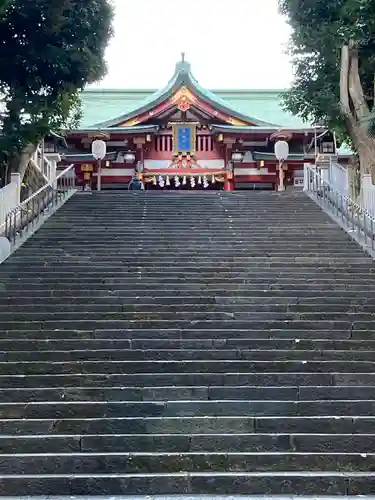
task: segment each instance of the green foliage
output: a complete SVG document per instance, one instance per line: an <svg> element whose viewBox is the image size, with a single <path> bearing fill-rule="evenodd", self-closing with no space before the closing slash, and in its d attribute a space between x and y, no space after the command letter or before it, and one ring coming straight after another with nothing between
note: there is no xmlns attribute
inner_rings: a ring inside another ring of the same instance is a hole
<svg viewBox="0 0 375 500"><path fill-rule="evenodd" d="M80 115L80 106L79 93L86 85L102 78L106 71L104 52L112 33L112 23L113 13L109 0L0 0L0 93L6 105L2 137L0 137L0 150L3 154L3 161L17 158L25 147L30 144L36 145L50 130L59 131L76 126Z"/></svg>
<svg viewBox="0 0 375 500"><path fill-rule="evenodd" d="M3 15L7 7L10 3L10 0L0 0L0 15Z"/></svg>
<svg viewBox="0 0 375 500"><path fill-rule="evenodd" d="M338 132L346 141L351 141L340 108L340 73L341 47L352 39L359 47L360 77L369 109L373 109L374 99L375 40L375 0L279 0L280 10L287 18L292 29L292 34L289 51L293 61L295 75L294 82L291 89L285 98L285 104L287 109L310 121L323 121Z"/></svg>

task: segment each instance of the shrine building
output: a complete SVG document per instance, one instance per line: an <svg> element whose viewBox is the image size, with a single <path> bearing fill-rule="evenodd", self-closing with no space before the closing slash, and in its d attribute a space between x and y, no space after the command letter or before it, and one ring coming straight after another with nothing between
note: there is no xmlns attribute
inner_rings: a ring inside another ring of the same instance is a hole
<svg viewBox="0 0 375 500"><path fill-rule="evenodd" d="M284 111L282 107L282 90L228 90L212 91L202 88L192 74L190 65L183 56L168 84L159 91L90 89L82 92L83 118L80 128L69 132L66 138L68 148L62 152L62 165L75 164L77 184L86 189L97 189L99 172L101 189L126 189L132 177L137 173L144 182L146 189L170 190L181 189L223 189L228 191L240 189L275 189L282 190L286 187L302 185L304 164L317 162L317 156L337 155L341 164L346 165L351 152L338 148L334 135L321 126L313 126ZM106 157L100 162L94 159L91 152L92 142L98 138L106 142ZM276 141L287 141L290 152L285 160L279 161L274 153Z"/></svg>

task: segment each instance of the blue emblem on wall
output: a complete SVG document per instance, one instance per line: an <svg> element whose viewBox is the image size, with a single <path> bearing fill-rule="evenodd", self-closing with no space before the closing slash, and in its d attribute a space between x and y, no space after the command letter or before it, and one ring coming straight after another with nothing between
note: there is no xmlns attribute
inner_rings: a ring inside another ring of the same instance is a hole
<svg viewBox="0 0 375 500"><path fill-rule="evenodd" d="M189 154L194 156L196 152L196 135L197 123L193 122L177 122L171 123L173 135L173 154L176 155L180 154L185 155Z"/></svg>
<svg viewBox="0 0 375 500"><path fill-rule="evenodd" d="M183 152L187 152L191 151L192 147L192 143L191 138L192 140L191 128L189 127L184 126L178 128L178 151Z"/></svg>

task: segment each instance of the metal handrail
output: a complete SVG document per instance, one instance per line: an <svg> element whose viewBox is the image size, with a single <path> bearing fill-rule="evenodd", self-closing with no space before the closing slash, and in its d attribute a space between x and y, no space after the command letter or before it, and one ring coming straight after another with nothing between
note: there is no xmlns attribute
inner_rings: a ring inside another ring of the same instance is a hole
<svg viewBox="0 0 375 500"><path fill-rule="evenodd" d="M74 171L74 165L71 165L57 175L55 179L50 181L8 213L5 222L5 232L4 236L8 238L11 243L15 243L17 238L22 235L23 231L27 231L31 227L35 226L39 221L41 216L50 211L63 202L63 200L75 190L75 176L68 175Z"/></svg>
<svg viewBox="0 0 375 500"><path fill-rule="evenodd" d="M372 251L375 249L375 218L367 209L348 196L344 195L336 188L326 180L322 178L321 174L311 167L307 167L307 181L306 190L312 194L318 203L340 220L342 225L353 237L354 235L363 240L366 246L370 243Z"/></svg>

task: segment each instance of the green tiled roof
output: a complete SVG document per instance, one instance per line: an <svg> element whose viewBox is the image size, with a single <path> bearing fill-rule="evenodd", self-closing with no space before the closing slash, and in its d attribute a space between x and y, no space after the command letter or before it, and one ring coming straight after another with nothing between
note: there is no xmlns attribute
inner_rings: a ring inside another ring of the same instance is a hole
<svg viewBox="0 0 375 500"><path fill-rule="evenodd" d="M131 120L140 114L150 111L168 99L183 86L189 88L196 96L212 106L214 109L219 110L245 123L254 124L261 126L268 125L275 125L245 113L232 107L229 102L213 92L202 87L194 77L192 73L190 64L183 58L176 66L174 74L165 87L155 92L139 103L134 103L133 107L122 112L122 113L111 119L94 123L92 128L106 128L115 126L122 122Z"/></svg>
<svg viewBox="0 0 375 500"><path fill-rule="evenodd" d="M259 121L286 127L307 127L305 123L299 118L283 110L281 98L285 90L255 90L209 90L228 107L237 111L241 114ZM99 123L113 120L149 103L151 97L155 98L156 90L144 90L126 89L122 90L110 89L89 89L82 92L83 118L81 122L81 127L89 127Z"/></svg>
<svg viewBox="0 0 375 500"><path fill-rule="evenodd" d="M203 88L195 78L192 73L190 64L183 58L176 65L175 72L165 87L159 90L108 90L94 89L86 90L82 93L83 109L83 118L80 125L82 127L104 128L116 126L120 123L134 118L141 113L147 112L157 105L163 102L184 85L190 89L200 98L215 108L245 123L261 126L285 126L294 127L307 126L301 120L286 112L282 108L281 97L283 90L210 90Z"/></svg>

